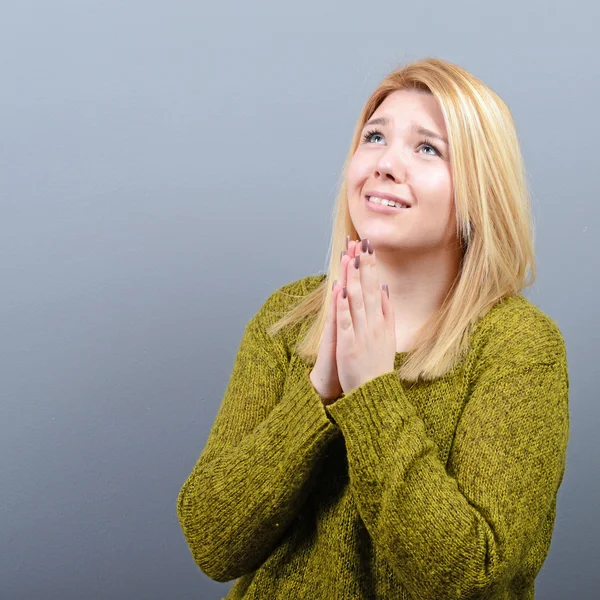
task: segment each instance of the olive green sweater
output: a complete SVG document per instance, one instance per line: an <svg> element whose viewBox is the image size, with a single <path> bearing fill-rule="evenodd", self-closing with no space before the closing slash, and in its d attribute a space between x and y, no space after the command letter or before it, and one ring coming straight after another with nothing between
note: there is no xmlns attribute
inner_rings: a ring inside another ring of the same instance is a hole
<svg viewBox="0 0 600 600"><path fill-rule="evenodd" d="M467 357L443 378L411 386L392 371L374 378L325 408L309 379L311 367L294 353L293 344L306 326L306 320L271 338L265 330L297 300L282 293L304 295L324 280L324 274L289 283L273 293L247 324L221 406L201 456L178 494L177 515L195 562L213 580L224 582L238 578L226 598L268 600L326 599L421 600L470 599L524 600L534 598L534 581L548 553L555 521L557 492L563 480L569 434L568 377L565 342L555 322L520 294L500 301L476 323ZM406 353L397 353L395 368L406 358Z"/></svg>

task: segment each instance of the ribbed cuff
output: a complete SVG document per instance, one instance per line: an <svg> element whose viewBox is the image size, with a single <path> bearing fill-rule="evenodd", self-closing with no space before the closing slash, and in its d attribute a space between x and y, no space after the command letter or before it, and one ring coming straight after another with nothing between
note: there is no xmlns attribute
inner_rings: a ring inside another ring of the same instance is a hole
<svg viewBox="0 0 600 600"><path fill-rule="evenodd" d="M299 376L284 393L279 410L287 425L286 429L294 433L285 439L281 438L282 450L287 454L295 454L299 452L309 454L316 449L325 445L334 437L341 433L339 427L331 420L326 411L323 402L310 381L308 369L300 369Z"/></svg>
<svg viewBox="0 0 600 600"><path fill-rule="evenodd" d="M387 434L403 429L409 419L417 414L415 407L408 400L397 372L393 371L370 380L326 407L326 411L342 431L348 446L353 446L362 456L381 457L385 452L384 446L388 443Z"/></svg>

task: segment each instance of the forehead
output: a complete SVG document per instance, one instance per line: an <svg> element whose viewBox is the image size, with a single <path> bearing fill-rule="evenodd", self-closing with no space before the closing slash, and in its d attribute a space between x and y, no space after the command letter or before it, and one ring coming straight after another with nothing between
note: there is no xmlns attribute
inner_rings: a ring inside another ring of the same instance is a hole
<svg viewBox="0 0 600 600"><path fill-rule="evenodd" d="M373 114L372 117L386 116L391 119L393 126L405 126L411 121L416 121L420 126L436 129L443 134L447 133L443 116L436 97L428 92L413 90L398 90L388 95Z"/></svg>

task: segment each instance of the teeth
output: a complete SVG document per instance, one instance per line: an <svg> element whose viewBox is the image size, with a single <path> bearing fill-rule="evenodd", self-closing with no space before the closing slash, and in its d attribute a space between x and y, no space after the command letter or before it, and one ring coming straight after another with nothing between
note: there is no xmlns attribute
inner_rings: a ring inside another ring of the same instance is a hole
<svg viewBox="0 0 600 600"><path fill-rule="evenodd" d="M393 201L372 196L368 200L369 202L373 202L373 203L385 205L393 207L402 208L408 208L408 207L402 204L398 204Z"/></svg>

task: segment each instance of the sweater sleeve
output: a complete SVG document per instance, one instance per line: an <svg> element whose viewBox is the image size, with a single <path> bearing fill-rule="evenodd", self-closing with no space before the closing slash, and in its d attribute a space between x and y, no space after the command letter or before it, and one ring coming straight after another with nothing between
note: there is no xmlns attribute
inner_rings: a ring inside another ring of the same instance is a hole
<svg viewBox="0 0 600 600"><path fill-rule="evenodd" d="M552 507L564 474L569 430L567 361L557 360L491 368L478 377L459 421L447 467L439 458L438 445L426 435L424 423L409 400L395 371L373 378L326 408L343 432L347 449L350 478L360 514L374 543L415 598L458 599L486 596L509 578L523 559Z"/></svg>
<svg viewBox="0 0 600 600"><path fill-rule="evenodd" d="M271 552L298 511L311 488L311 474L329 441L341 434L339 429L328 417L321 399L312 386L305 369L300 369L302 376L293 381L286 377L288 366L288 354L282 342L267 335L265 325L276 291L246 326L224 397L202 454L178 494L177 511L179 521L195 561L202 571L216 581L228 581L256 569Z"/></svg>

